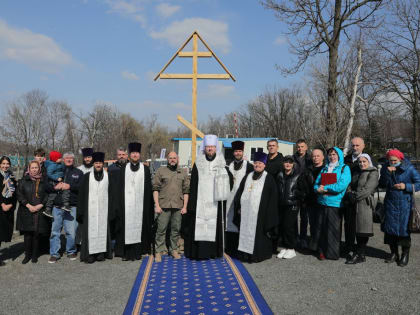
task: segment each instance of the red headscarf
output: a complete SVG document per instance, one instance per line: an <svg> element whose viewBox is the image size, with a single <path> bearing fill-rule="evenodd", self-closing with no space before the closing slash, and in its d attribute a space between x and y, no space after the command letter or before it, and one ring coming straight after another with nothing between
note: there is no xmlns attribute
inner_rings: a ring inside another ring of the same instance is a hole
<svg viewBox="0 0 420 315"><path fill-rule="evenodd" d="M387 152L386 156L389 160L389 157L393 156L398 158L399 160L403 160L404 158L404 154L400 151L397 149L392 149Z"/></svg>

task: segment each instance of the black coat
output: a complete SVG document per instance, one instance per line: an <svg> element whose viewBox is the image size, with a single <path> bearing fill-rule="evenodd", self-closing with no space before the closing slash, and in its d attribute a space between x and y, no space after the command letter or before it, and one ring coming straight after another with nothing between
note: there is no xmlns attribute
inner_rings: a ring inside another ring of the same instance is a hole
<svg viewBox="0 0 420 315"><path fill-rule="evenodd" d="M266 172L270 174L275 178L280 171L283 170L283 159L284 159L283 155L279 152L275 158L271 159L268 156L265 170Z"/></svg>
<svg viewBox="0 0 420 315"><path fill-rule="evenodd" d="M0 173L0 205L3 203L7 205L13 204L12 206L8 211L4 212L0 206L0 242L10 242L13 234L14 224L14 211L16 207L17 198L16 197L17 191L14 192L11 198L7 198L3 197L1 192L3 191L4 187L3 180L4 182L4 178ZM14 177L11 177L12 181L13 181L16 189L16 181Z"/></svg>
<svg viewBox="0 0 420 315"><path fill-rule="evenodd" d="M290 175L286 175L283 171L278 173L276 180L278 189L279 199L279 205L282 206L294 206L294 205L298 206L303 200L305 195L304 184L299 172L294 169Z"/></svg>
<svg viewBox="0 0 420 315"><path fill-rule="evenodd" d="M307 153L305 153L305 155L303 159L300 159L298 153L296 152L293 156L295 163L295 165L297 172L302 173L304 173L311 165L312 167L312 161L310 155Z"/></svg>
<svg viewBox="0 0 420 315"><path fill-rule="evenodd" d="M70 166L65 168L64 179L64 183L70 184L70 206L74 207L77 206L78 198L78 192L83 176L83 172L74 166ZM53 192L58 193L54 201L54 205L59 207L63 206L62 197L61 195L62 191L56 191L51 187L49 192Z"/></svg>
<svg viewBox="0 0 420 315"><path fill-rule="evenodd" d="M29 175L25 175L18 183L17 198L19 202L19 206L17 214L16 229L22 232L38 232L41 234L47 234L50 230L48 221L49 219L45 216L41 214L42 209L35 213L31 213L25 204L37 205L40 204L46 205L48 195L46 191L48 186L44 176L40 181L38 189L38 199L35 195L35 190L36 182L30 179Z"/></svg>
<svg viewBox="0 0 420 315"><path fill-rule="evenodd" d="M313 164L308 167L307 168L303 174L301 174L301 178L304 189L305 199L305 203L308 205L312 206L316 206L317 204L317 199L318 195L317 194L314 190L314 185L317 178L320 172L324 167L325 165L323 164L319 167L315 167Z"/></svg>

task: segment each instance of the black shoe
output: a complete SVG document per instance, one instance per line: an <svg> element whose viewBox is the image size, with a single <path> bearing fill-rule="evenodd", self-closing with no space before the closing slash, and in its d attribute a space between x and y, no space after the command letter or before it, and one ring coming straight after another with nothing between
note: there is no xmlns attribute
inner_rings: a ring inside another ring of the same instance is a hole
<svg viewBox="0 0 420 315"><path fill-rule="evenodd" d="M94 263L95 261L95 257L92 255L90 255L87 260L87 263L90 264Z"/></svg>
<svg viewBox="0 0 420 315"><path fill-rule="evenodd" d="M3 260L0 260L0 267L3 266L7 265L6 264Z"/></svg>
<svg viewBox="0 0 420 315"><path fill-rule="evenodd" d="M42 214L48 217L53 218L52 211L51 209L46 209L46 210L42 212Z"/></svg>
<svg viewBox="0 0 420 315"><path fill-rule="evenodd" d="M31 257L29 256L24 256L26 257L22 260L22 264L27 264L31 259Z"/></svg>
<svg viewBox="0 0 420 315"><path fill-rule="evenodd" d="M105 260L105 255L102 253L98 254L96 257L96 261L101 262Z"/></svg>
<svg viewBox="0 0 420 315"><path fill-rule="evenodd" d="M366 260L365 256L360 254L352 254L354 255L350 259L346 261L346 264L356 264L365 262Z"/></svg>
<svg viewBox="0 0 420 315"><path fill-rule="evenodd" d="M386 260L385 258L385 263L392 263L396 262L399 263L399 257L398 253L391 253L390 258L389 256Z"/></svg>
<svg viewBox="0 0 420 315"><path fill-rule="evenodd" d="M407 265L409 261L409 251L403 251L402 256L401 254L401 258L398 262L398 266L403 267L407 266Z"/></svg>
<svg viewBox="0 0 420 315"><path fill-rule="evenodd" d="M33 257L31 260L32 263L37 263L38 262L38 258L37 257Z"/></svg>

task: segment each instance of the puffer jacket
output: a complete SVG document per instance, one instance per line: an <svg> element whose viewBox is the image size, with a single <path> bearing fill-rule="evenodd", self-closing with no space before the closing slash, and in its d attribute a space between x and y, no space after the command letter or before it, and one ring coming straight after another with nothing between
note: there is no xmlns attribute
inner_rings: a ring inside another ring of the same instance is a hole
<svg viewBox="0 0 420 315"><path fill-rule="evenodd" d="M321 205L331 207L336 207L338 208L342 206L342 201L345 194L347 188L351 181L351 173L350 169L344 162L344 158L342 150L335 146L334 149L337 153L339 158L338 165L334 168L332 172L337 174L337 182L333 184L327 185L324 186L324 190L328 192L325 194L318 194L317 202ZM321 175L324 173L328 173L328 169L329 161L327 156L326 161L326 166L322 169L315 182L314 190L316 193L321 184Z"/></svg>
<svg viewBox="0 0 420 315"><path fill-rule="evenodd" d="M276 180L278 188L279 196L279 205L284 206L289 206L300 205L301 201L303 201L304 197L304 190L300 174L298 169L294 169L290 175L285 175L284 171L280 171L277 176Z"/></svg>
<svg viewBox="0 0 420 315"><path fill-rule="evenodd" d="M410 162L406 160L402 160L402 163L397 167L395 172L391 172L387 169L390 166L388 162L381 168L381 176L379 182L379 187L387 189L384 201L385 215L384 228L384 232L391 235L401 236L404 237L409 235L408 229L408 225L412 203L412 197L413 189L412 184L414 184L416 191L420 190L420 175L418 172ZM398 183L405 183L405 190L399 190L392 187Z"/></svg>

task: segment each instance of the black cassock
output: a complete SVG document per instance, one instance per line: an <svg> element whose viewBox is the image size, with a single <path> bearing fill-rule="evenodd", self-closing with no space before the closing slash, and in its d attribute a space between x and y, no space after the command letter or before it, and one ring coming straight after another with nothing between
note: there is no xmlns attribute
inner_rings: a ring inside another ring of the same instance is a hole
<svg viewBox="0 0 420 315"><path fill-rule="evenodd" d="M76 220L82 224L81 235L80 261L87 261L89 257L89 231L88 227L89 225L88 221L89 217L89 180L93 171L87 173L83 176L82 181L79 188L78 197L78 202L76 214ZM112 196L112 190L114 190L116 186L114 181L114 177L108 173L108 179L109 183L108 188L108 215L107 238L107 245L105 254L105 258L112 259L112 251L110 229L110 223L114 220L115 216L115 209L114 209L111 196Z"/></svg>
<svg viewBox="0 0 420 315"><path fill-rule="evenodd" d="M152 228L154 216L152 186L149 166L144 166L144 189L143 212L141 243L129 244L125 245L125 175L126 167L131 167L131 163L128 163L121 167L120 171L111 172L117 177L115 180L118 186L113 194L112 198L115 205L116 212L115 225L115 256L130 260L139 260L143 254L151 254L152 236Z"/></svg>
<svg viewBox="0 0 420 315"><path fill-rule="evenodd" d="M199 174L196 165L194 164L191 175L190 184L190 191L187 209L187 213L183 216L182 229L185 237L184 242L184 253L187 258L194 259L205 259L221 257L223 256L222 219L222 203L220 200L218 203L217 219L216 238L216 242L202 241L194 241L195 233L195 225L196 217L197 199L199 179ZM233 186L233 177L227 167L225 167L229 176L230 188ZM223 201L225 214L226 212L226 201Z"/></svg>
<svg viewBox="0 0 420 315"><path fill-rule="evenodd" d="M272 254L272 240L278 234L277 227L279 223L278 196L277 186L275 180L272 175L267 174L263 188L258 213L253 254L245 253L238 250L238 258L248 262L259 262L271 258ZM239 230L241 217L240 213L241 205L240 199L244 190L245 183L248 176L251 176L255 173L248 173L243 179L235 197L235 212L233 221L238 227Z"/></svg>

